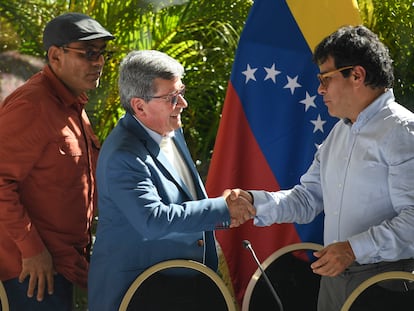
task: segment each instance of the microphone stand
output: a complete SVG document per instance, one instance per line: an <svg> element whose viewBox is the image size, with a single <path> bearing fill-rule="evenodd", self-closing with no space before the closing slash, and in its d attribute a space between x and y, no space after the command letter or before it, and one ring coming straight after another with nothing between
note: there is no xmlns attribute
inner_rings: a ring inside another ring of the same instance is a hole
<svg viewBox="0 0 414 311"><path fill-rule="evenodd" d="M284 311L282 303L270 280L265 272L258 259L251 245L250 241L246 240L243 240L243 244L244 248L248 249L251 253L263 276L269 288L279 307L279 311Z"/></svg>

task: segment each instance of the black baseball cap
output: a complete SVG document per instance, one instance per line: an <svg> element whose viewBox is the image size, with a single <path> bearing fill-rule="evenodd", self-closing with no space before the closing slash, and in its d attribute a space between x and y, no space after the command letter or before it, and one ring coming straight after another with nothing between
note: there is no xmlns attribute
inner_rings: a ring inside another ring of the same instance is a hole
<svg viewBox="0 0 414 311"><path fill-rule="evenodd" d="M103 27L99 22L87 15L80 13L70 12L72 13L66 13L59 16L47 23L43 33L43 46L46 51L53 45L60 47L72 42L79 41L86 41L98 39L111 40L115 38L112 34Z"/></svg>

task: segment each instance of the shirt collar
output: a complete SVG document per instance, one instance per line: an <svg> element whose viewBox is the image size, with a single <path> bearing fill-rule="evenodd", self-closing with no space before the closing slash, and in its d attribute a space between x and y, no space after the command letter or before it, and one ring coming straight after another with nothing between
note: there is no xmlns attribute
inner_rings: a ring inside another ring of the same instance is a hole
<svg viewBox="0 0 414 311"><path fill-rule="evenodd" d="M88 97L85 92L79 95L80 96L75 96L55 74L49 65L45 65L43 69L43 74L46 76L55 92L56 96L60 99L60 102L64 105L68 107L73 106L78 110L82 110L88 101Z"/></svg>
<svg viewBox="0 0 414 311"><path fill-rule="evenodd" d="M360 113L357 118L356 122L352 124L349 119L343 119L344 123L351 126L353 130L358 131L376 114L385 107L387 106L390 100L395 100L394 97L393 90L389 88L389 90L382 94L377 98Z"/></svg>
<svg viewBox="0 0 414 311"><path fill-rule="evenodd" d="M160 144L163 137L163 136L156 132L152 130L146 126L134 115L133 114L134 119L140 124L149 135L158 145ZM171 132L170 132L165 136L173 137L175 136L175 132L173 131Z"/></svg>

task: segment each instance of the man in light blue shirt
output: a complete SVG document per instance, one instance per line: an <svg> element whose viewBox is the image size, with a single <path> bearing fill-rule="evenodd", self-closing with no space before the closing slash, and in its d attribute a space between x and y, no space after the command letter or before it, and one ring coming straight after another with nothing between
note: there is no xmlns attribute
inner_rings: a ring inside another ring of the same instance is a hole
<svg viewBox="0 0 414 311"><path fill-rule="evenodd" d="M394 80L392 62L387 49L371 31L362 26L341 28L323 40L315 49L314 58L320 69L318 91L322 96L330 114L340 119L319 149L309 170L301 177L300 184L289 190L274 192L233 190L234 194L242 195L254 203L257 213L253 223L258 226L266 226L276 223L309 223L321 212L325 212L324 233L324 249L314 254L318 259L311 266L314 272L322 276L317 311L339 311L347 297L362 281L378 273L393 270L414 271L414 114L396 102L391 88ZM389 310L390 306L372 296L360 304L371 310ZM378 286L372 292L382 297L392 293L386 288ZM399 284L405 289L410 288L405 284ZM393 286L392 291L399 291L398 287ZM372 305L380 301L380 306ZM403 310L394 305L394 309Z"/></svg>

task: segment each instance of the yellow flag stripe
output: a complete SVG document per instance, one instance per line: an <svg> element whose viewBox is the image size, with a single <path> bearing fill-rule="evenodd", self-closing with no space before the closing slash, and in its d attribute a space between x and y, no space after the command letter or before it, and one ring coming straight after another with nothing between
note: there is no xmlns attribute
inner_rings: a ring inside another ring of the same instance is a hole
<svg viewBox="0 0 414 311"><path fill-rule="evenodd" d="M357 25L361 24L361 20L358 7L356 0L315 0L311 1L307 0L287 0L287 3L308 45L311 49L313 51L315 47L322 39L342 26L347 25Z"/></svg>

